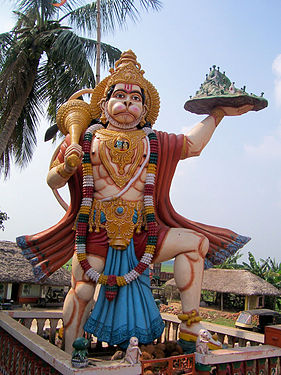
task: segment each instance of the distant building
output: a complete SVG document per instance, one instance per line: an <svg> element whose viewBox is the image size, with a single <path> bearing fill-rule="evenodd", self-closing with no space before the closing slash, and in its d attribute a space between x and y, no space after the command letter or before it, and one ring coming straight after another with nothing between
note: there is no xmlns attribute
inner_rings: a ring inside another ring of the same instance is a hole
<svg viewBox="0 0 281 375"><path fill-rule="evenodd" d="M150 275L151 285L155 285L160 286L166 282L174 277L174 273L173 272L169 272L161 271L161 263L156 263L152 265L150 269Z"/></svg>
<svg viewBox="0 0 281 375"><path fill-rule="evenodd" d="M245 296L245 310L246 310L264 307L264 297L267 296L279 297L281 295L281 291L274 286L258 276L246 270L224 269L219 269L213 268L204 271L202 289L211 291L221 293L221 310L223 310L223 295L228 293Z"/></svg>
<svg viewBox="0 0 281 375"><path fill-rule="evenodd" d="M219 269L213 268L205 270L203 275L202 290L206 290L222 294L221 295L221 310L223 310L223 294L231 294L245 296L245 310L260 308L264 306L264 297L266 296L281 297L281 291L271 284L252 273L246 270ZM175 280L171 279L165 284L176 288Z"/></svg>
<svg viewBox="0 0 281 375"><path fill-rule="evenodd" d="M69 289L71 284L71 273L65 269L61 268L48 278L46 280L38 282L35 278L30 264L23 256L20 249L15 243L8 241L0 241L0 296L2 300L13 300L15 304L32 303L37 303L41 299L45 299L46 295L54 295L58 293L65 295Z"/></svg>

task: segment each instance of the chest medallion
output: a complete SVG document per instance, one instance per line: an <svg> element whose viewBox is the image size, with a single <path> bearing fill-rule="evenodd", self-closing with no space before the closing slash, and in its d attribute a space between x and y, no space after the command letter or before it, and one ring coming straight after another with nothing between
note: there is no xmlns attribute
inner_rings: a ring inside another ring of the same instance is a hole
<svg viewBox="0 0 281 375"><path fill-rule="evenodd" d="M110 176L118 187L122 187L128 183L128 182L133 176L136 170L141 163L144 152L144 144L142 140L146 135L142 130L138 130L125 132L114 131L105 129L101 129L96 132L95 136L100 140L100 159ZM112 164L117 165L117 173L116 171ZM125 170L126 166L130 166Z"/></svg>

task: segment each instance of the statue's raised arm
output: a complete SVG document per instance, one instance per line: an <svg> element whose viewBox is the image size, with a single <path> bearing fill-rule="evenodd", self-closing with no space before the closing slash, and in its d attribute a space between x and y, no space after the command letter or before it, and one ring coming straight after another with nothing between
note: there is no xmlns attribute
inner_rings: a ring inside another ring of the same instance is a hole
<svg viewBox="0 0 281 375"><path fill-rule="evenodd" d="M216 107L211 110L210 115L201 122L197 124L186 134L187 142L188 147L186 147L186 151L183 155L186 157L199 156L201 152L207 144L211 138L216 128L224 116L238 116L248 112L253 109L253 105L247 104L240 107Z"/></svg>

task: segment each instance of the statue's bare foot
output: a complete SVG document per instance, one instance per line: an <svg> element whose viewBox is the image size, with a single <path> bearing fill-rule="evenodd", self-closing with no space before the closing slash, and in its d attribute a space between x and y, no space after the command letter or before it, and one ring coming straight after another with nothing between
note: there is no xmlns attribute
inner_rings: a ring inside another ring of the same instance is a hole
<svg viewBox="0 0 281 375"><path fill-rule="evenodd" d="M222 348L222 343L217 339L216 335L211 336L211 333L206 330L200 320L199 314L196 310L192 310L192 312L185 314L181 314L178 316L181 321L180 328L180 339L189 342L196 342L197 339L202 333L203 330L206 337L207 337L208 345L209 349L213 350Z"/></svg>

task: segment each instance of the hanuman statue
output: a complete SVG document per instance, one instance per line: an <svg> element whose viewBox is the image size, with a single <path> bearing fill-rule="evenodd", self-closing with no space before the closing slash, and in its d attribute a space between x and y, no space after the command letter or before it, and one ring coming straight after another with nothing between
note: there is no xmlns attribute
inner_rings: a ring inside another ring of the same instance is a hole
<svg viewBox="0 0 281 375"><path fill-rule="evenodd" d="M127 347L131 336L137 337L140 343L149 343L160 336L165 326L152 296L149 279L149 267L153 262L160 263L174 258L174 272L176 284L180 292L182 308L180 331L180 343L195 348L195 343L202 326L198 312L204 266L208 268L222 262L249 241L248 237L241 236L230 230L193 222L179 215L172 207L169 196L170 185L178 162L190 157L198 156L211 138L217 126L224 116L242 115L253 108L249 105L235 107L217 107L212 109L208 117L198 124L187 134L176 135L154 130L153 126L157 118L160 105L159 95L154 86L144 77L144 73L133 52L129 50L123 53L108 76L93 89L90 104L78 99L71 99L59 109L57 117L58 127L66 136L53 158L47 180L50 187L55 190L68 183L71 196L71 203L65 215L58 224L38 234L19 237L17 241L23 252L33 265L35 273L39 279L49 276L72 257L72 286L65 300L63 311L66 349L69 353L73 341L85 331L92 333L98 340ZM97 284L102 285L95 305L93 297ZM213 347L219 347L220 343L213 340Z"/></svg>

